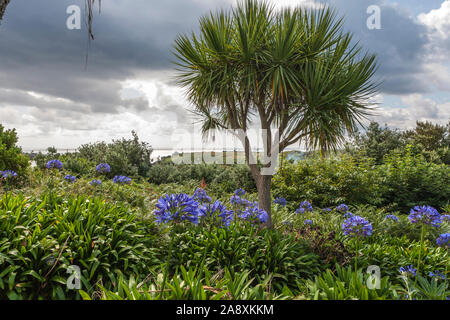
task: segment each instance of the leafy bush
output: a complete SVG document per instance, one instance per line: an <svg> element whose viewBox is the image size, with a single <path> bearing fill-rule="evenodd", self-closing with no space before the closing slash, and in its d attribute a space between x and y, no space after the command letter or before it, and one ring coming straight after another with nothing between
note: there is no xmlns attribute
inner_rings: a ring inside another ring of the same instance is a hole
<svg viewBox="0 0 450 320"><path fill-rule="evenodd" d="M358 259L358 264L363 267L367 267L371 265L376 265L380 267L382 274L394 277L399 275L399 269L401 266L416 265L421 249L420 242L412 241L404 237L401 238L385 238L371 239L372 243L363 244L360 250L360 255ZM422 255L422 261L420 269L423 274L427 274L431 271L438 270L445 270L445 267L449 260L448 251L442 248L437 247L434 243L426 242L425 251Z"/></svg>
<svg viewBox="0 0 450 320"><path fill-rule="evenodd" d="M271 278L270 274L264 281L255 285L255 279L250 279L249 271L232 275L226 268L224 272L212 274L206 268L201 272L201 268L193 268L186 270L182 265L179 270L164 283L164 273L151 272L151 277L146 278L153 280L139 283L132 277L127 281L121 277L117 288L114 292L105 288L100 285L100 291L95 293L95 295L90 295L83 291L81 293L84 299L89 300L93 299L112 300L155 300L159 299L170 300L229 300L233 299L252 300L275 300L288 298L281 295L276 295L270 292L269 285Z"/></svg>
<svg viewBox="0 0 450 320"><path fill-rule="evenodd" d="M353 157L346 155L339 157L335 157L324 159L314 157L295 163L286 162L273 178L273 185L272 189L274 194L284 196L288 202L300 202L306 199L315 205L323 207L342 203L355 204L371 204L376 205L381 203L380 193L379 188L381 183L380 178L376 173L374 165L369 159L358 163Z"/></svg>
<svg viewBox="0 0 450 320"><path fill-rule="evenodd" d="M380 289L369 289L367 286L367 279L369 278L369 274L363 274L360 270L356 271L350 267L346 268L342 268L338 265L336 265L336 271L334 274L330 269L320 275L315 277L315 281L309 280L306 283L307 292L305 296L307 298L317 300L352 300L356 299L361 300L379 300L394 299L398 298L397 289L399 288L391 284L388 277L383 277L380 281Z"/></svg>
<svg viewBox="0 0 450 320"><path fill-rule="evenodd" d="M123 138L119 140L113 140L112 143L99 142L95 143L82 145L78 150L80 157L84 158L96 164L103 163L108 163L111 167L111 172L107 175L110 177L121 175L134 176L139 175L145 177L151 165L151 154L153 150L148 143L140 141L135 131L132 131L132 139L127 139Z"/></svg>
<svg viewBox="0 0 450 320"><path fill-rule="evenodd" d="M394 150L386 157L382 165L375 166L370 158L355 158L345 154L322 160L316 157L295 163L286 163L273 178L273 192L277 195L282 195L290 202L298 203L307 199L317 206L328 206L343 203L354 205L374 205L380 207L388 207L392 210L400 210L407 213L414 205L428 205L438 208L444 207L450 199L450 170L448 166L429 162L421 155L413 154L410 146L403 150Z"/></svg>
<svg viewBox="0 0 450 320"><path fill-rule="evenodd" d="M379 124L372 121L364 134L356 134L352 144L347 143L345 150L351 154L360 154L366 157L373 158L377 164L383 163L384 157L395 150L399 150L403 149L409 144L414 146L414 153L423 155L429 162L450 165L450 122L445 126L428 122L417 121L416 126L413 130L402 131L395 129L391 129L388 127L381 128Z"/></svg>
<svg viewBox="0 0 450 320"><path fill-rule="evenodd" d="M176 248L173 252L170 265L174 268L181 265L188 267L203 265L210 270L228 269L232 274L250 271L250 275L261 281L269 274L275 275L271 285L279 290L286 285L295 285L297 279L304 277L310 277L319 270L318 257L314 254L308 253L306 248L292 236L284 236L276 230L259 229L246 223L239 224L235 223L228 228L220 228L214 227L209 230L201 227L189 228L183 231L174 232L172 241L176 244Z"/></svg>
<svg viewBox="0 0 450 320"><path fill-rule="evenodd" d="M27 158L22 154L21 148L17 146L18 138L15 129L7 130L0 124L0 171L7 170L12 170L19 174L19 175L23 175L25 171L29 166L29 162Z"/></svg>
<svg viewBox="0 0 450 320"><path fill-rule="evenodd" d="M145 225L138 222L133 214L123 207L106 204L100 199L80 196L63 199L50 194L37 199L6 195L0 200L0 260L2 268L0 274L0 299L57 299L80 298L78 292L66 288L67 271L69 266L76 265L81 268L81 286L90 293L99 281L103 283L110 289L117 281L116 277L122 273L141 275L153 264L159 263L155 252L154 235L149 233L151 225Z"/></svg>
<svg viewBox="0 0 450 320"><path fill-rule="evenodd" d="M153 165L148 172L149 182L157 185L173 183L183 184L192 180L198 183L203 179L209 185L209 189L218 190L222 192L232 192L238 188L243 188L251 192L257 189L250 171L246 165L229 165L207 164L182 164L176 165L170 161Z"/></svg>
<svg viewBox="0 0 450 320"><path fill-rule="evenodd" d="M379 167L377 171L382 180L380 187L383 200L383 205L393 204L393 206L401 210L405 211L416 205L429 205L438 208L444 207L448 202L450 198L450 169L447 165L430 163L421 155L414 155L411 149L413 147L409 146L404 150L394 151L385 157L384 164Z"/></svg>

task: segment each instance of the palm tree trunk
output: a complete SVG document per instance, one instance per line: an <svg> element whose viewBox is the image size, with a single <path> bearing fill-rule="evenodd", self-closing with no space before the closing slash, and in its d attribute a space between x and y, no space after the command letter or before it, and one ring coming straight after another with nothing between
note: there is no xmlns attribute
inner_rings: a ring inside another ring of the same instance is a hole
<svg viewBox="0 0 450 320"><path fill-rule="evenodd" d="M260 175L258 181L256 181L258 193L258 204L259 208L264 210L267 212L268 216L267 227L272 228L271 202L271 184L272 176L266 175Z"/></svg>

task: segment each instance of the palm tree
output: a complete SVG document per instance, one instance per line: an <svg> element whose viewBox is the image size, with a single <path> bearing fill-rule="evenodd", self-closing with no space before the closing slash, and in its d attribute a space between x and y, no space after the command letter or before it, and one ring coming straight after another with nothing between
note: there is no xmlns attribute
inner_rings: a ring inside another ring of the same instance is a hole
<svg viewBox="0 0 450 320"><path fill-rule="evenodd" d="M7 5L9 4L10 0L0 0L0 21L1 21L6 10Z"/></svg>
<svg viewBox="0 0 450 320"><path fill-rule="evenodd" d="M378 85L371 80L376 70L375 56L363 52L360 46L352 43L352 35L343 31L343 19L337 17L335 11L328 8L313 10L287 8L277 12L267 1L245 0L231 10L214 12L200 18L200 35L178 35L173 48L179 73L177 77L180 85L186 88L188 98L195 107L195 112L201 116L203 133L211 129L224 129L241 130L246 133L252 120L259 119L261 126L267 133L264 146L266 156L272 158L272 150L277 149L280 153L288 146L302 142L310 149L318 149L323 153L336 149L344 139L346 133L353 133L358 125L370 112L370 98L376 93ZM252 161L250 140L245 136L242 140L247 162L257 185L259 207L267 211L270 218L267 225L271 226L271 175L262 174L262 170L271 165L273 160L259 166ZM280 139L272 139L277 131Z"/></svg>

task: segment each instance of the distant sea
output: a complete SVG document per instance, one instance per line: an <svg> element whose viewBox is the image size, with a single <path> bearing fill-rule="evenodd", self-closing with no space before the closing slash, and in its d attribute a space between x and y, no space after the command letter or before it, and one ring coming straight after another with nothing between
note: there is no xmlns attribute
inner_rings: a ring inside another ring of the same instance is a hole
<svg viewBox="0 0 450 320"><path fill-rule="evenodd" d="M168 149L159 149L155 148L151 155L151 161L153 162L158 160L158 158L162 158L166 157L171 156L176 153L190 153L211 152L213 151L218 152L223 152L223 150L185 150L179 151ZM304 158L304 151L296 150L287 150L283 152L288 155L286 155L287 159L296 161ZM33 150L29 149L23 149L23 153L37 153L42 152L40 153L46 154L48 149L37 149ZM61 154L68 153L76 152L78 149L57 148L57 152ZM231 152L235 151L239 153L243 153L243 150L238 149L234 150L225 150ZM261 152L261 150L257 150L256 152Z"/></svg>

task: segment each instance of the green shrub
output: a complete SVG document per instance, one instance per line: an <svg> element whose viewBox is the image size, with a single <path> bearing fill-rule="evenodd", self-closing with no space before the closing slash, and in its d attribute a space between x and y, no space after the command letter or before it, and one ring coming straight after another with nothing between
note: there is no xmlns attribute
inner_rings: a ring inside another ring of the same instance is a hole
<svg viewBox="0 0 450 320"><path fill-rule="evenodd" d="M203 178L208 187L214 191L227 192L233 192L239 187L251 192L256 190L256 186L248 166L244 165L229 165L207 164L182 164L176 165L170 161L153 165L148 172L149 182L157 185L174 183L185 184L190 181L195 181L198 185Z"/></svg>
<svg viewBox="0 0 450 320"><path fill-rule="evenodd" d="M309 280L306 283L306 287L307 291L304 297L309 299L320 300L375 300L398 299L397 291L398 287L393 285L386 276L380 279L380 289L369 289L367 286L367 281L369 277L369 274L363 274L359 269L356 273L351 267L343 268L336 264L336 271L334 274L330 269L320 275L315 277L315 281Z"/></svg>
<svg viewBox="0 0 450 320"><path fill-rule="evenodd" d="M202 264L209 270L229 269L232 274L250 271L250 275L261 282L269 273L275 275L271 285L280 291L285 285L292 287L300 277L312 277L319 269L318 258L315 254L309 253L303 244L299 242L292 236L286 236L275 230L258 229L245 223L233 224L228 228L220 228L214 227L209 230L203 227L184 228L173 233L173 241L176 245L172 252L171 268L175 268L182 265L189 269Z"/></svg>
<svg viewBox="0 0 450 320"><path fill-rule="evenodd" d="M382 184L380 185L383 201L383 205L393 204L395 208L407 212L416 205L429 205L437 208L441 208L448 204L450 197L450 169L448 165L440 164L436 164L429 162L421 155L416 155L411 151L412 146L408 146L405 150L397 150L390 153L384 160L384 164L378 168L379 175L382 179Z"/></svg>
<svg viewBox="0 0 450 320"><path fill-rule="evenodd" d="M107 176L112 177L118 175L136 176L139 175L145 177L151 165L151 153L154 151L148 143L140 141L135 131L132 131L132 139L127 139L123 138L119 140L114 140L110 143L100 142L82 145L78 150L80 157L84 158L96 165L100 163L108 163L111 167L111 171Z"/></svg>
<svg viewBox="0 0 450 320"><path fill-rule="evenodd" d="M361 245L360 252L358 259L358 263L360 267L366 268L371 265L375 265L379 266L382 274L387 275L391 277L395 277L399 275L399 268L409 265L414 265L417 269L417 263L421 247L419 242L410 240L405 237L399 238L392 238L386 237L384 238L370 239L371 243L367 242ZM435 241L431 242L425 241L425 249L422 255L422 260L420 268L421 275L428 275L429 271L441 270L445 270L445 267L449 260L448 251L442 248L436 246Z"/></svg>
<svg viewBox="0 0 450 320"><path fill-rule="evenodd" d="M123 273L139 275L145 274L150 265L160 263L154 249L159 246L154 244L156 236L150 232L151 225L141 224L126 208L106 204L100 198L76 197L61 198L51 194L36 199L6 195L0 200L0 258L1 262L0 283L0 299L55 299L80 298L78 292L67 289L66 284L68 266L77 265L81 270L81 286L90 293L98 282L103 283L107 289L118 283L116 277Z"/></svg>
<svg viewBox="0 0 450 320"><path fill-rule="evenodd" d="M298 203L304 200L309 200L316 206L330 206L345 203L349 205L373 205L379 207L387 207L391 210L398 210L407 214L412 207L419 205L429 205L440 209L448 204L450 197L450 169L448 165L427 162L423 155L413 153L410 146L405 149L392 151L389 155L384 158L384 164L375 166L370 158L354 158L345 154L323 159L312 157L294 164L287 162L274 177L272 189L275 195L283 196L290 202Z"/></svg>
<svg viewBox="0 0 450 320"><path fill-rule="evenodd" d="M82 290L81 294L85 300L97 299L108 300L156 300L160 299L167 300L229 300L233 299L250 300L276 300L289 298L288 296L278 295L271 293L269 283L272 278L270 275L261 283L255 284L254 279L250 279L249 271L232 275L226 268L224 272L212 274L206 268L201 272L201 268L193 268L186 270L182 265L179 270L173 275L163 285L164 274L155 271L144 281L138 284L132 276L128 281L122 278L119 281L118 287L114 291L108 290L100 285L100 291L95 293L95 295L90 295Z"/></svg>
<svg viewBox="0 0 450 320"><path fill-rule="evenodd" d="M273 185L272 189L274 194L285 197L288 202L299 202L307 200L313 203L313 205L322 207L341 204L339 203L354 204L371 204L376 205L382 202L379 189L381 183L379 175L377 176L374 164L368 159L365 161L359 162L350 156L346 155L338 157L333 157L322 159L314 157L295 163L286 162L273 178Z"/></svg>

